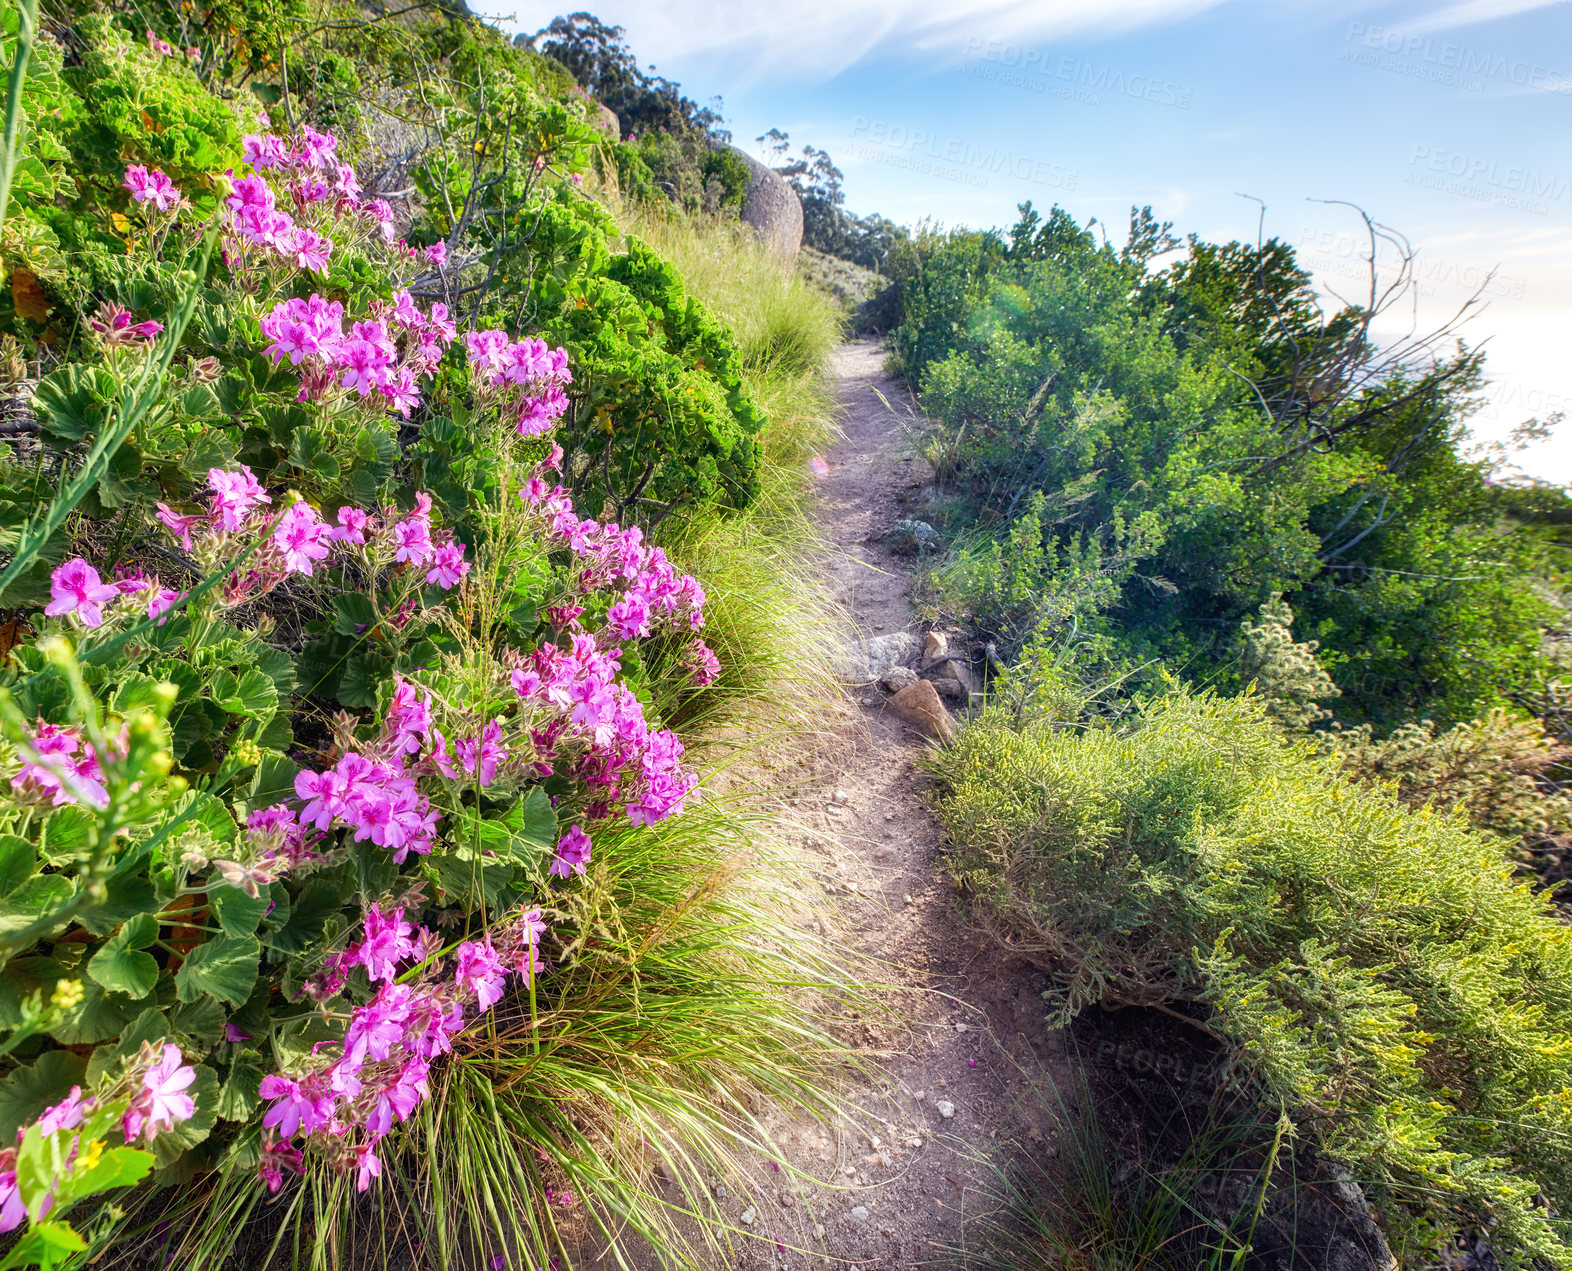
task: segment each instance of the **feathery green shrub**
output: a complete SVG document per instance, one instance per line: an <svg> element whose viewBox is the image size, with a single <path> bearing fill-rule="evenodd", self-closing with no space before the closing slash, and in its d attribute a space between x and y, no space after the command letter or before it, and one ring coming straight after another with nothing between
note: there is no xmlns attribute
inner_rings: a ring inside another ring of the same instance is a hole
<svg viewBox="0 0 1572 1271"><path fill-rule="evenodd" d="M1301 1127L1364 1182L1400 1249L1412 1260L1457 1227L1488 1224L1498 1255L1521 1267L1536 1259L1572 1267L1566 1219L1572 1198L1572 933L1513 871L1498 839L1471 830L1462 814L1416 809L1340 775L1337 763L1279 734L1255 700L1177 690L1145 700L1120 724L1077 731L990 707L931 768L939 786L936 804L951 841L950 869L971 896L974 918L1007 948L1040 962L1049 972L1060 1018L1090 1003L1189 1003L1204 1010Z"/></svg>

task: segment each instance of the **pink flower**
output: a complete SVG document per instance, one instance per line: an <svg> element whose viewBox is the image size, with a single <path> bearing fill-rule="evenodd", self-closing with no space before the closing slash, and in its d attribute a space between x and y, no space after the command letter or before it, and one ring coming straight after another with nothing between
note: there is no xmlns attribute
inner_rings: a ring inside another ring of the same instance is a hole
<svg viewBox="0 0 1572 1271"><path fill-rule="evenodd" d="M354 1149L357 1166L357 1190L364 1193L372 1180L381 1176L382 1165L371 1144L359 1145Z"/></svg>
<svg viewBox="0 0 1572 1271"><path fill-rule="evenodd" d="M572 826L558 843L556 857L549 870L551 875L566 878L574 874L585 875L591 856L592 840L579 826Z"/></svg>
<svg viewBox="0 0 1572 1271"><path fill-rule="evenodd" d="M41 1115L37 1124L42 1135L49 1136L62 1129L72 1129L81 1124L86 1113L92 1109L94 1101L91 1097L83 1099L80 1086L73 1086L65 1099L49 1108Z"/></svg>
<svg viewBox="0 0 1572 1271"><path fill-rule="evenodd" d="M51 599L43 612L50 616L74 615L86 628L93 629L102 625L103 619L102 605L118 597L120 593L117 587L103 583L99 575L84 559L76 558L58 567L51 575Z"/></svg>
<svg viewBox="0 0 1572 1271"><path fill-rule="evenodd" d="M397 963L409 957L416 949L410 938L412 928L399 907L385 914L375 904L365 910L364 924L365 938L359 948L356 961L365 966L373 981L391 982L397 974Z"/></svg>
<svg viewBox="0 0 1572 1271"><path fill-rule="evenodd" d="M462 543L449 542L436 549L432 558L432 567L426 576L426 582L448 590L457 585L470 570L470 564L464 558L465 553Z"/></svg>
<svg viewBox="0 0 1572 1271"><path fill-rule="evenodd" d="M270 1193L276 1193L282 1185L284 1172L299 1174L305 1173L302 1153L285 1141L269 1138L262 1145L258 1169L259 1176L266 1184Z"/></svg>
<svg viewBox="0 0 1572 1271"><path fill-rule="evenodd" d="M156 586L150 590L146 604L146 614L149 619L159 619L183 599L184 593Z"/></svg>
<svg viewBox="0 0 1572 1271"><path fill-rule="evenodd" d="M487 1010L503 996L506 980L506 969L497 954L489 937L479 942L466 942L457 947L455 979L461 989L475 993L480 1010Z"/></svg>
<svg viewBox="0 0 1572 1271"><path fill-rule="evenodd" d="M394 354L383 342L370 340L358 336L345 342L338 352L336 361L342 372L341 386L358 391L363 397L379 389L390 381L388 369L394 360ZM362 327L372 324L356 324L357 331Z"/></svg>
<svg viewBox="0 0 1572 1271"><path fill-rule="evenodd" d="M445 242L438 241L425 249L425 255L432 264L440 268L446 264L448 254Z"/></svg>
<svg viewBox="0 0 1572 1271"><path fill-rule="evenodd" d="M350 506L342 506L337 513L338 527L329 531L329 536L333 541L357 545L363 545L368 541L367 534L370 517L365 512Z"/></svg>
<svg viewBox="0 0 1572 1271"><path fill-rule="evenodd" d="M695 640L694 645L690 652L690 659L685 665L690 672L696 684L700 686L708 686L719 676L721 668L718 658L701 640Z"/></svg>
<svg viewBox="0 0 1572 1271"><path fill-rule="evenodd" d="M497 765L507 759L508 753L501 744L503 734L499 721L493 720L488 723L479 739L465 738L455 739L454 746L459 762L466 773L473 776L478 772L481 785L489 785L495 780Z"/></svg>
<svg viewBox="0 0 1572 1271"><path fill-rule="evenodd" d="M329 255L334 247L332 241L313 231L296 227L286 244L280 244L281 254L299 269L316 273L326 272Z"/></svg>
<svg viewBox="0 0 1572 1271"><path fill-rule="evenodd" d="M18 1227L27 1216L19 1188L15 1166L15 1147L0 1153L0 1233L11 1231Z"/></svg>
<svg viewBox="0 0 1572 1271"><path fill-rule="evenodd" d="M143 1077L141 1088L134 1096L122 1122L124 1137L128 1143L143 1135L149 1143L160 1130L171 1130L176 1122L188 1119L194 1115L195 1109L193 1099L184 1092L196 1078L195 1068L184 1064L180 1048L172 1042L165 1042L159 1059Z"/></svg>
<svg viewBox="0 0 1572 1271"><path fill-rule="evenodd" d="M210 501L210 512L225 530L232 531L239 529L250 510L258 505L272 502L247 465L241 465L236 471L230 472L217 468L210 468L208 475L210 488L214 491Z"/></svg>
<svg viewBox="0 0 1572 1271"><path fill-rule="evenodd" d="M407 419L413 407L419 404L420 396L412 370L406 366L400 370L396 378L390 378L388 382L382 386L381 391L388 399L390 408L397 411Z"/></svg>
<svg viewBox="0 0 1572 1271"><path fill-rule="evenodd" d="M394 306L388 315L396 324L405 327L419 329L424 325L424 319L407 289L401 289L393 295Z"/></svg>
<svg viewBox="0 0 1572 1271"><path fill-rule="evenodd" d="M310 505L301 500L289 506L272 535L272 542L282 555L287 569L309 576L313 575L313 562L325 559L329 553L329 538L331 531Z"/></svg>
<svg viewBox="0 0 1572 1271"><path fill-rule="evenodd" d="M413 513L392 526L396 546L395 560L406 561L414 567L425 566L435 555L435 548L430 537L430 520Z"/></svg>
<svg viewBox="0 0 1572 1271"><path fill-rule="evenodd" d="M333 1099L324 1091L308 1088L312 1083L302 1083L278 1074L269 1074L262 1079L259 1089L260 1099L273 1102L263 1119L263 1127L276 1128L283 1139L291 1139L298 1130L309 1134L328 1122L332 1115Z"/></svg>
<svg viewBox="0 0 1572 1271"><path fill-rule="evenodd" d="M288 152L281 138L270 134L259 136L247 134L242 137L244 161L255 168L283 167L287 162Z"/></svg>

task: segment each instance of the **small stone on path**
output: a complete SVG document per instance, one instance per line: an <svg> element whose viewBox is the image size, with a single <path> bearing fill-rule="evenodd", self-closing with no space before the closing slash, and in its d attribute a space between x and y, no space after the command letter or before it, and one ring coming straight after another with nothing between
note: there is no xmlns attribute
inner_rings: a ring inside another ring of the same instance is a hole
<svg viewBox="0 0 1572 1271"><path fill-rule="evenodd" d="M954 1116L955 1110L954 1104L947 1100L939 1100L936 1104L936 1109L942 1118L949 1119Z"/></svg>

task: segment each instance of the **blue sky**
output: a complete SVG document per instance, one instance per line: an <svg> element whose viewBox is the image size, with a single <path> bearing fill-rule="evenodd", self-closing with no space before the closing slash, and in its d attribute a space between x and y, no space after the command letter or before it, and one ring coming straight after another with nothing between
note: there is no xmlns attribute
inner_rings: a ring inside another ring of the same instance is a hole
<svg viewBox="0 0 1572 1271"><path fill-rule="evenodd" d="M633 50L701 102L719 94L738 145L759 154L754 138L774 126L828 151L844 173L848 207L909 223L927 217L949 225L1009 225L1021 200L1063 205L1083 221L1096 216L1119 242L1132 204L1151 204L1157 215L1205 238L1255 237L1262 199L1267 233L1293 242L1322 285L1352 297L1362 288L1363 225L1352 209L1311 200L1348 200L1406 235L1418 250L1418 294L1383 334L1436 325L1460 306L1494 269L1483 309L1464 328L1472 341L1489 340L1490 401L1473 425L1482 441L1502 440L1522 419L1566 411L1568 426L1512 460L1527 474L1572 484L1572 0L1411 0L1379 5L1318 0L952 0L940 10L925 0L742 0L604 0L591 11L625 27ZM485 0L504 29L535 31L563 8Z"/></svg>

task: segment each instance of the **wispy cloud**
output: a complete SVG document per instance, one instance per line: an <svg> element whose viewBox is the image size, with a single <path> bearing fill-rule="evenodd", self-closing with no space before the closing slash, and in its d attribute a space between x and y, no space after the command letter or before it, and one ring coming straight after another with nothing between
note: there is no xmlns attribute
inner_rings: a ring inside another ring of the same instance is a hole
<svg viewBox="0 0 1572 1271"><path fill-rule="evenodd" d="M1464 27L1506 18L1559 4L1564 0L1458 0L1412 24L1412 30L1423 32Z"/></svg>
<svg viewBox="0 0 1572 1271"><path fill-rule="evenodd" d="M1110 38L1143 28L1177 22L1221 5L1225 0L972 0L955 0L939 7L930 0L644 0L639 4L603 3L596 9L603 20L622 24L640 58L665 70L723 63L733 81L825 79L873 56L913 57L940 65L960 60L970 42ZM508 29L533 31L547 24L558 8L525 3ZM508 0L484 0L477 12L499 14Z"/></svg>

